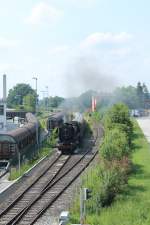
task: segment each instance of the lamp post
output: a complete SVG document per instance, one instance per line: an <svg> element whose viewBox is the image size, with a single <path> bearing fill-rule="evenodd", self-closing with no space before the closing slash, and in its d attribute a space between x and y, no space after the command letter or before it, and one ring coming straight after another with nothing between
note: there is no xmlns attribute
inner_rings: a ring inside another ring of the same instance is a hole
<svg viewBox="0 0 150 225"><path fill-rule="evenodd" d="M36 77L31 78L34 79L36 82L36 90L35 88L36 92L36 98L35 109L35 113L37 113L37 82L38 78Z"/></svg>
<svg viewBox="0 0 150 225"><path fill-rule="evenodd" d="M43 110L46 111L46 91L41 91L43 95L43 104L44 102Z"/></svg>
<svg viewBox="0 0 150 225"><path fill-rule="evenodd" d="M39 154L39 142L38 129L38 125L36 125L36 139L38 152ZM35 108L35 112L37 115L37 82L38 78L36 77L31 78L34 79L36 82L36 90L35 88L36 92L36 101Z"/></svg>
<svg viewBox="0 0 150 225"><path fill-rule="evenodd" d="M48 113L49 107L48 100L49 102L48 96L49 98L49 93L48 86L45 86L46 90L47 97L46 102L46 109Z"/></svg>

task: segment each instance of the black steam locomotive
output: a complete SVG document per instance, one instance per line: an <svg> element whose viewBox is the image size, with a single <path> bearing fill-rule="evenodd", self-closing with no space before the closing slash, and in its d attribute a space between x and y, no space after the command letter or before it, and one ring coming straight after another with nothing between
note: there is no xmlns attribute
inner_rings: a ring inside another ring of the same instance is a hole
<svg viewBox="0 0 150 225"><path fill-rule="evenodd" d="M85 127L86 125L85 120L84 120L82 115L78 113L77 113L72 121L68 123L64 123L59 129L59 140L58 149L63 153L73 153L75 149L79 146L80 146L82 140L85 132Z"/></svg>

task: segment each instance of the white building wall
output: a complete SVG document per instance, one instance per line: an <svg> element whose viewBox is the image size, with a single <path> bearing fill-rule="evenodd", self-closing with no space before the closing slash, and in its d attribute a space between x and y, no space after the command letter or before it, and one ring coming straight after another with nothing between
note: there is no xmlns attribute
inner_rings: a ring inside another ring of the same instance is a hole
<svg viewBox="0 0 150 225"><path fill-rule="evenodd" d="M2 102L0 102L0 131L6 131L6 122L7 124L6 119L6 103Z"/></svg>

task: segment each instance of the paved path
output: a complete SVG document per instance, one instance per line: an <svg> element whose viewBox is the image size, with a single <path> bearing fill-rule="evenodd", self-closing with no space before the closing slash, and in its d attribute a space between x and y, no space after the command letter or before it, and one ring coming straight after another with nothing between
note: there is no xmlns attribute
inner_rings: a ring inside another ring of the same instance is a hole
<svg viewBox="0 0 150 225"><path fill-rule="evenodd" d="M150 117L141 117L143 118L138 118L137 121L144 134L150 144Z"/></svg>

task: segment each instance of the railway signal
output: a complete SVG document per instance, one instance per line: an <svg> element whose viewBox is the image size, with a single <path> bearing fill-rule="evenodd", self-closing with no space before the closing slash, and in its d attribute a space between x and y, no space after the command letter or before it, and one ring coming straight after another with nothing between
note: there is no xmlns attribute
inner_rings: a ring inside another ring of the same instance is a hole
<svg viewBox="0 0 150 225"><path fill-rule="evenodd" d="M93 190L86 188L84 188L84 200L87 200L91 198L92 197L92 193L91 195L92 191Z"/></svg>
<svg viewBox="0 0 150 225"><path fill-rule="evenodd" d="M92 190L91 190L87 188L81 188L80 191L80 224L83 225L84 223L84 222L86 215L86 203L85 205L86 200L90 199L92 196Z"/></svg>

